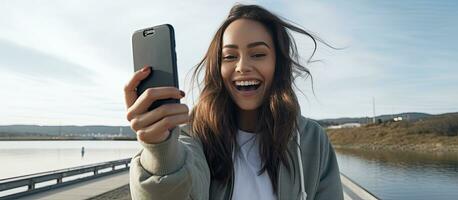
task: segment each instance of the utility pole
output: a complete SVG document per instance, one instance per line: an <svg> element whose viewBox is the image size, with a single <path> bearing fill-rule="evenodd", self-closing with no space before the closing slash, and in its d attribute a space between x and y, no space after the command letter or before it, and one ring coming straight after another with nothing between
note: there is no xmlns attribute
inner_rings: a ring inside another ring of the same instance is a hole
<svg viewBox="0 0 458 200"><path fill-rule="evenodd" d="M373 108L373 123L375 124L376 123L375 116L375 99L373 96L372 100Z"/></svg>

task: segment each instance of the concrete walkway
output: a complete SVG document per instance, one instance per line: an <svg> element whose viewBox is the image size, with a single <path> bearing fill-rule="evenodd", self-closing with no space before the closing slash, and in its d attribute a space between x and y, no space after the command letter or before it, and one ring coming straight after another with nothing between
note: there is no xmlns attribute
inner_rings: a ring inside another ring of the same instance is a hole
<svg viewBox="0 0 458 200"><path fill-rule="evenodd" d="M344 200L378 200L377 198L352 181L345 176L341 174L341 179L343 188L344 196ZM129 185L124 186L117 189L98 196L90 199L91 200L131 200L130 194Z"/></svg>
<svg viewBox="0 0 458 200"><path fill-rule="evenodd" d="M63 187L40 193L20 198L22 200L75 200L86 199L98 196L107 192L112 191L123 186L127 185L129 182L129 170L117 173L92 180L90 180Z"/></svg>
<svg viewBox="0 0 458 200"><path fill-rule="evenodd" d="M129 181L129 173L127 171L92 180L87 181L45 192L21 198L21 200L72 200L88 199L93 200L130 200ZM342 175L341 178L344 194L344 200L377 200L377 198L373 196L351 180Z"/></svg>

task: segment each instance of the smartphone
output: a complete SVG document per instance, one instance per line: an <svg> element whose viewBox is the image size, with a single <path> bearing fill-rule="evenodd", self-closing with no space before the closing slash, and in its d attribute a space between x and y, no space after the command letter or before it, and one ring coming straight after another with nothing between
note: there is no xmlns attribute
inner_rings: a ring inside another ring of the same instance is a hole
<svg viewBox="0 0 458 200"><path fill-rule="evenodd" d="M178 78L176 58L174 32L172 25L168 24L164 24L135 31L132 37L132 43L134 67L134 71L141 70L144 66L148 66L152 67L152 73L150 73L148 77L141 81L137 88L137 95L139 96L147 89L153 87L170 86L178 88ZM165 103L180 103L179 99L164 99L153 102L151 106L148 109L149 111L154 109Z"/></svg>

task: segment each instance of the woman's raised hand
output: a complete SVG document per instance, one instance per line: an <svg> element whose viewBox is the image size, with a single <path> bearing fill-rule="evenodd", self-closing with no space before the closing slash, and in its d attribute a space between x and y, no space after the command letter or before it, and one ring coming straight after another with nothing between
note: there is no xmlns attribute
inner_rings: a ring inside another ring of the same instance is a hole
<svg viewBox="0 0 458 200"><path fill-rule="evenodd" d="M179 125L188 122L189 118L187 105L183 104L164 104L151 111L148 111L149 106L156 100L172 98L176 99L180 99L184 97L185 93L177 88L173 87L161 87L149 88L138 97L137 94L136 89L140 82L147 77L149 73L154 73L150 67L146 67L135 72L131 80L124 86L125 100L127 111L127 119L130 123L131 128L137 133L138 139L146 143L154 144L159 143L167 139L170 133L170 130Z"/></svg>

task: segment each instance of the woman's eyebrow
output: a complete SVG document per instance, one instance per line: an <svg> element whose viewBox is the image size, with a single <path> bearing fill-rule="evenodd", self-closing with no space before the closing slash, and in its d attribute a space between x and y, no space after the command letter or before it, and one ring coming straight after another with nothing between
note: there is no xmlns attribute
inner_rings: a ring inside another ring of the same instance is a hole
<svg viewBox="0 0 458 200"><path fill-rule="evenodd" d="M251 43L247 45L248 48L252 48L256 46L263 45L264 45L268 48L270 48L269 45L268 45L264 42L262 41L257 42Z"/></svg>
<svg viewBox="0 0 458 200"><path fill-rule="evenodd" d="M267 46L265 47L270 48L270 46L266 43L262 41L257 41L259 42L254 42L247 45L248 48L251 48L261 45ZM228 45L224 45L223 48L231 48L238 49L238 46L234 44L226 44Z"/></svg>

